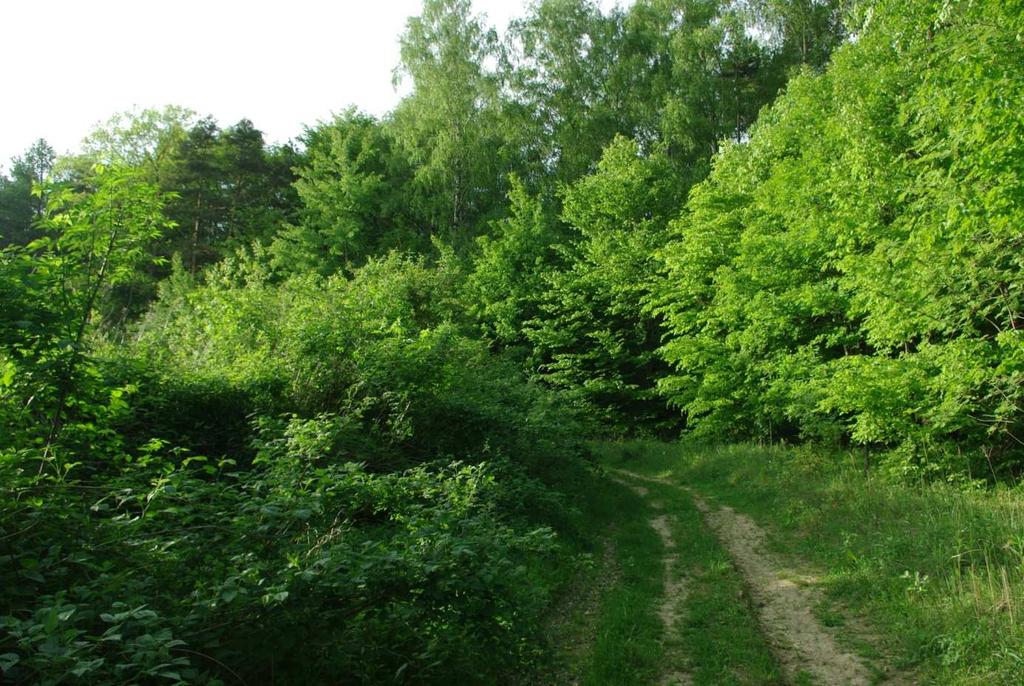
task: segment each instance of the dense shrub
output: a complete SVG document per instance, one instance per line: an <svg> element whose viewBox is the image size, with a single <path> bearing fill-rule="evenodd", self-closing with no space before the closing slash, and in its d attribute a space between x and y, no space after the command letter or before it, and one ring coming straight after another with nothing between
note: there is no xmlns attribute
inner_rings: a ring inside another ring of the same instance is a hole
<svg viewBox="0 0 1024 686"><path fill-rule="evenodd" d="M24 683L224 683L241 677L249 683L487 682L535 659L542 645L536 628L564 549L550 523L572 532L571 505L552 488L578 465L581 429L550 393L523 380L517 367L463 334L445 297L454 274L398 254L372 261L352 278L303 276L277 284L258 257L243 255L212 270L204 283L172 276L130 345L104 346L89 361L91 383L77 387L55 450L73 458L55 470L43 444L6 439L0 449L4 519L0 523L0 583L4 588L0 642L5 678ZM16 408L17 384L10 384L5 408Z"/></svg>

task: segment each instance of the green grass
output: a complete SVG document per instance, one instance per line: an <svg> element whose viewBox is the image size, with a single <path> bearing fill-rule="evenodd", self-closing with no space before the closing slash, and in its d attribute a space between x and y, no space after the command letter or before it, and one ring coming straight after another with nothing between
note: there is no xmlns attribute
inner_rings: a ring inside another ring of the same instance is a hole
<svg viewBox="0 0 1024 686"><path fill-rule="evenodd" d="M615 582L607 589L598 606L593 646L582 658L582 683L591 686L618 684L648 685L655 682L664 656L660 622L656 612L656 604L662 593L662 544L655 531L648 526L649 513L646 502L620 485L604 482L591 501L596 523L610 527L616 573Z"/></svg>
<svg viewBox="0 0 1024 686"><path fill-rule="evenodd" d="M779 669L760 631L740 574L734 567L728 554L705 524L702 516L689 496L675 488L644 481L644 486L650 490L649 500L661 503L670 520L678 558L675 567L676 574L686 577L688 591L680 613L678 647L671 652L682 660L696 685L746 685L758 686L780 683Z"/></svg>
<svg viewBox="0 0 1024 686"><path fill-rule="evenodd" d="M666 674L687 672L697 685L758 684L780 683L777 665L761 635L739 576L691 500L671 487L644 483L651 493L642 498L623 485L606 478L595 480L588 494L585 517L590 531L604 536L607 555L593 554L594 564L581 568L574 592L579 595L556 607L565 617L555 623L552 638L556 654L551 674L534 679L536 683L579 683L589 686L655 685ZM657 612L666 590L664 559L670 553L676 556L672 574L686 578L686 593L677 609L678 625L667 635ZM668 517L676 548L667 552L649 521L662 513ZM579 589L588 583L600 586L600 596L595 600Z"/></svg>
<svg viewBox="0 0 1024 686"><path fill-rule="evenodd" d="M860 460L852 455L810 449L767 448L749 445L724 447L636 442L607 445L601 449L606 463L684 484L750 515L770 532L769 544L796 566L803 560L824 571L826 602L821 609L823 622L842 625L849 618L865 617L878 635L877 646L897 668L913 669L916 683L965 684L1019 684L1024 674L1024 494L1008 487L990 491L968 490L945 484L900 484L862 472Z"/></svg>

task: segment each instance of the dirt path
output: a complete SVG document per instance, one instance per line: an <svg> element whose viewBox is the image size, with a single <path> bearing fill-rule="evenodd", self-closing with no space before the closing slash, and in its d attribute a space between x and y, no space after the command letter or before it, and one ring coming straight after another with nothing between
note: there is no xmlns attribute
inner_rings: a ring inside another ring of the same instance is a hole
<svg viewBox="0 0 1024 686"><path fill-rule="evenodd" d="M814 615L812 608L817 598L813 590L799 584L764 552L765 533L752 519L727 507L714 510L696 496L695 501L743 574L761 614L761 623L783 668L792 679L802 672L810 673L820 684L833 685L866 686L872 683L870 671L859 658L844 649Z"/></svg>
<svg viewBox="0 0 1024 686"><path fill-rule="evenodd" d="M704 515L705 519L727 550L743 576L759 611L761 624L783 669L790 680L799 681L803 675L810 675L817 683L827 686L867 686L873 683L871 671L862 660L839 645L833 634L819 622L812 609L818 598L817 592L805 585L815 580L799 577L780 565L765 550L765 532L751 518L728 507L714 508L691 491L666 481L622 470L615 470L624 475L639 480L671 486L687 492Z"/></svg>
<svg viewBox="0 0 1024 686"><path fill-rule="evenodd" d="M685 601L687 593L686 580L676 574L675 569L679 556L674 552L676 545L667 516L663 514L652 518L649 523L660 537L665 553L663 560L665 585L664 594L658 608L658 615L662 622L666 636L675 635L680 617L678 609ZM660 686L690 686L693 682L691 675L683 671L671 670L661 675L659 682ZM629 488L643 498L649 496L649 490L643 486L616 479L618 483ZM650 504L655 511L661 509L656 501Z"/></svg>

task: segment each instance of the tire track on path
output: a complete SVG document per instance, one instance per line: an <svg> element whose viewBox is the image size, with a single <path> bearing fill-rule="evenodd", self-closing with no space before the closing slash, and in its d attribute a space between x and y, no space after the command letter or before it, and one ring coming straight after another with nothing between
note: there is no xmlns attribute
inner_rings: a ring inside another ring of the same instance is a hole
<svg viewBox="0 0 1024 686"><path fill-rule="evenodd" d="M812 611L818 595L815 591L792 580L798 577L783 567L765 551L765 531L751 518L728 507L714 508L691 490L665 480L617 469L618 474L637 480L669 486L684 492L690 496L730 555L745 580L758 611L761 625L788 679L796 682L808 674L818 683L829 686L868 686L873 683L872 671L861 658L843 648L829 630L821 624Z"/></svg>
<svg viewBox="0 0 1024 686"><path fill-rule="evenodd" d="M688 591L685 578L675 575L674 569L678 561L678 556L675 552L676 546L667 514L661 514L650 519L649 524L660 537L665 553L662 560L664 568L664 594L658 608L657 613L663 625L666 636L674 636L677 631L677 625L680 618L678 609L685 601ZM691 686L693 682L692 676L684 671L670 670L661 675L659 682L660 686ZM642 498L647 498L650 492L647 488L618 479L613 479L618 483L630 489ZM661 509L655 501L650 504L655 511Z"/></svg>

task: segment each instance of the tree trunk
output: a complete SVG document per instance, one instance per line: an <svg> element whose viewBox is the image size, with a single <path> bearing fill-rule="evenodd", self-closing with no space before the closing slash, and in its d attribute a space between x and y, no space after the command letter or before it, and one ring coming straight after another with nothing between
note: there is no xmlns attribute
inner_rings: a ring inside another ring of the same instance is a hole
<svg viewBox="0 0 1024 686"><path fill-rule="evenodd" d="M60 380L57 406L51 420L43 455L43 461L40 465L40 474L46 460L51 454L54 443L60 431L63 413L65 411L75 371L81 358L81 347L85 331L91 319L91 314L100 290L103 284L110 258L116 245L119 229L115 226L111 231L109 240L93 285L86 300L76 333L70 358Z"/></svg>

